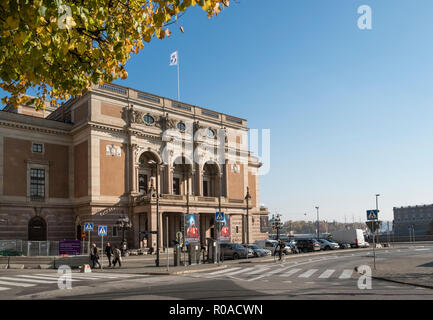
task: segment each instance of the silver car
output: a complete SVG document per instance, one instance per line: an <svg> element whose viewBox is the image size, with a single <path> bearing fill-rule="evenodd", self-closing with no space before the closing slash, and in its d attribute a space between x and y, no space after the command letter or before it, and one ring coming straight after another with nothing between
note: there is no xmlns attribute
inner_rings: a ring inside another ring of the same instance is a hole
<svg viewBox="0 0 433 320"><path fill-rule="evenodd" d="M333 242L323 239L319 239L320 247L321 250L335 250L340 248L340 247L337 243Z"/></svg>

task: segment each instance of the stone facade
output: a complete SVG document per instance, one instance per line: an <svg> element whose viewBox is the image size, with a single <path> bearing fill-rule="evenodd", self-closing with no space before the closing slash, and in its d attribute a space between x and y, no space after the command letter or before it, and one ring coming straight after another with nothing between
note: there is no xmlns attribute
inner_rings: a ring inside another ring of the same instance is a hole
<svg viewBox="0 0 433 320"><path fill-rule="evenodd" d="M427 235L431 229L431 225L433 222L433 205L416 205L418 206L396 207L393 208L394 217L393 226L393 231L396 236L409 236L409 227L411 228L413 227L415 235L422 236Z"/></svg>
<svg viewBox="0 0 433 320"><path fill-rule="evenodd" d="M143 234L143 231L157 231L157 210L160 218L160 247L167 246L167 231L170 247L177 233L183 230L182 221L183 213L199 213L202 245L207 238L215 237L215 211L222 211L231 216L231 242L242 242L266 239L268 234L260 231L261 217L268 215L268 210L259 206L258 159L248 153L246 120L116 85L94 86L80 97L72 98L56 110L47 109L36 114L27 109L8 106L0 113L0 239L46 240L81 239L85 221L108 226L108 240L119 244L123 232L116 227L116 221L123 216L128 216L132 224L125 234L130 247L156 247L156 234ZM247 215L246 202L247 187L250 197ZM92 240L98 238L96 230L90 235ZM156 187L159 191L156 198Z"/></svg>

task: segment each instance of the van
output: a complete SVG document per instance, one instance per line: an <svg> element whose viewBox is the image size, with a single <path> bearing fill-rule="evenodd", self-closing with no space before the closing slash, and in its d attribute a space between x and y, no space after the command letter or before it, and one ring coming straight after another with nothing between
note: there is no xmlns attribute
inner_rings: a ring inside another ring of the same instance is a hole
<svg viewBox="0 0 433 320"><path fill-rule="evenodd" d="M336 242L345 244L346 243L351 245L351 247L355 247L357 248L362 247L366 247L365 241L362 229L352 229L350 230L344 230L331 232L331 239Z"/></svg>

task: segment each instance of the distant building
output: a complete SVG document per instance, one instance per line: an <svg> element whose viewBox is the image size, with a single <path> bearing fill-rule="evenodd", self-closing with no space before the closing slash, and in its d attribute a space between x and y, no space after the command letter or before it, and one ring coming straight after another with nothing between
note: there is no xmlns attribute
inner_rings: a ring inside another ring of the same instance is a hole
<svg viewBox="0 0 433 320"><path fill-rule="evenodd" d="M394 219L393 226L394 234L398 236L409 236L409 227L413 227L415 231L415 235L426 235L430 228L430 224L433 220L433 204L431 205L422 205L402 207L398 208L394 207L393 209L394 215Z"/></svg>

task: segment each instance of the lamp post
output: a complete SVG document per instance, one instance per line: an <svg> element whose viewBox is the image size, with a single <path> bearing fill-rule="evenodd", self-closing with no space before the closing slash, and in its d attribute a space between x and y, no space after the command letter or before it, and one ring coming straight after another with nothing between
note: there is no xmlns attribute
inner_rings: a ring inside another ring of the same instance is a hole
<svg viewBox="0 0 433 320"><path fill-rule="evenodd" d="M160 239L160 227L159 206L159 174L160 166L164 164L162 163L157 163L157 162L153 160L149 160L148 163L150 165L156 167L156 205L157 225L157 233L156 258L155 263L156 267L159 267L160 257L159 253L160 249L159 247ZM153 185L152 188L153 190Z"/></svg>
<svg viewBox="0 0 433 320"><path fill-rule="evenodd" d="M126 247L126 242L125 235L126 229L131 227L131 223L128 216L123 215L117 220L116 225L117 227L122 228L122 241L121 248L122 256L124 256Z"/></svg>
<svg viewBox="0 0 433 320"><path fill-rule="evenodd" d="M246 239L246 244L249 244L249 201L251 198L249 191L249 187L247 185L247 192L245 197L246 203L246 234L245 241Z"/></svg>
<svg viewBox="0 0 433 320"><path fill-rule="evenodd" d="M319 228L320 230L319 219L319 207L317 206L315 207L317 211L317 239L321 238L320 237L320 232Z"/></svg>

